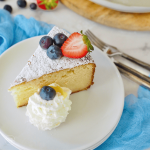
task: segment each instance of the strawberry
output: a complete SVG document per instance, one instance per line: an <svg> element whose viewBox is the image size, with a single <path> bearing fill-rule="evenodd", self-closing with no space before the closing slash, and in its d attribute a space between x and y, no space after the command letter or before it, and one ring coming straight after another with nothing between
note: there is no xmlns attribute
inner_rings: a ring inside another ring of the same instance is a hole
<svg viewBox="0 0 150 150"><path fill-rule="evenodd" d="M69 36L69 37L64 43L61 48L62 52L63 55L70 58L80 58L84 57L87 53L92 51L93 49L94 51L93 45L92 47L91 43L86 35L83 34L81 30L81 34L77 32L74 33Z"/></svg>
<svg viewBox="0 0 150 150"><path fill-rule="evenodd" d="M50 10L55 8L58 4L58 0L37 0L37 3L40 8L46 10Z"/></svg>

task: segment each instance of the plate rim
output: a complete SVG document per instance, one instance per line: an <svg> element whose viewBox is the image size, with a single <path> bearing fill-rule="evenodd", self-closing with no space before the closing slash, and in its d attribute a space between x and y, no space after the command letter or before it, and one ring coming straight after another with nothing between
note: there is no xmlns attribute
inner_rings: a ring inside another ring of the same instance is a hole
<svg viewBox="0 0 150 150"><path fill-rule="evenodd" d="M124 95L125 97L124 88L123 81L121 77L121 75L118 70L116 66L114 64L108 57L106 54L101 51L100 51L105 58L109 61L115 70L117 76L121 87L122 99L122 105L121 109L122 107L121 111L122 110L120 114L118 122L117 121L115 125L104 138L99 141L93 142L94 144L90 144L87 146L90 146L83 149L86 149L92 147L94 147L95 144L99 144L98 145L98 146L102 144L102 143L108 139L108 138L113 132L117 126L119 122L123 111L124 105ZM3 53L0 55L0 59L9 53L9 51L13 50L14 47L18 46L18 45L31 40L33 39L34 41L34 39L42 37L44 35L39 35L41 36L35 36L24 40L15 44L8 49ZM0 133L10 144L14 146L15 145L20 148L22 149L26 148L24 149L27 150L29 149L19 144L15 141L11 140L9 136L8 138L6 134L5 136L5 134L0 128ZM108 137L106 136L111 132L112 132ZM75 149L78 150L80 149ZM80 148L82 148L81 146ZM14 144L11 144L12 143Z"/></svg>

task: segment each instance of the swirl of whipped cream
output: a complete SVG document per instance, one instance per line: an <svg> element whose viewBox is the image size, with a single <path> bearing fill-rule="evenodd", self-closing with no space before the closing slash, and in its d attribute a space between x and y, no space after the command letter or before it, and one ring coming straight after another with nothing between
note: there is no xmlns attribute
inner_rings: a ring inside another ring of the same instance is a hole
<svg viewBox="0 0 150 150"><path fill-rule="evenodd" d="M30 123L37 127L38 129L43 130L50 130L54 128L59 126L63 121L64 123L68 114L69 114L68 111L71 110L71 106L72 102L69 99L70 93L71 95L71 90L67 88L63 87L60 87L58 84L54 83L50 85L49 86L53 87L56 91L56 95L53 100L49 100L49 101L44 100L40 97L39 92L36 93L30 97L28 102L26 114L29 118Z"/></svg>

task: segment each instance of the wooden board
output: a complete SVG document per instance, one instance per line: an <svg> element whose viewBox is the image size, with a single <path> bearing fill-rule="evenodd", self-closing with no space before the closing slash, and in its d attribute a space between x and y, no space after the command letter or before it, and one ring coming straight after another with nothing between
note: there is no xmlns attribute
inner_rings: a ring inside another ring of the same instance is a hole
<svg viewBox="0 0 150 150"><path fill-rule="evenodd" d="M88 0L61 0L62 3L66 6L80 15L81 15L89 19L99 23L105 25L112 27L128 30L148 31L150 31L150 13L128 13L116 11L102 6L94 3Z"/></svg>

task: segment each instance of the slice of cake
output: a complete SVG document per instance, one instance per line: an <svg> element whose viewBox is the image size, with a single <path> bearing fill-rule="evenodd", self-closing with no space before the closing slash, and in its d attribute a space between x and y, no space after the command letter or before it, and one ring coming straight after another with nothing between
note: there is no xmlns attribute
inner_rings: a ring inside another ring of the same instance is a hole
<svg viewBox="0 0 150 150"><path fill-rule="evenodd" d="M44 50L39 46L38 47L25 66L12 84L9 90L10 91L11 91L15 101L17 107L19 107L24 106L28 104L29 97L31 96L41 88L41 87L55 83L59 84L60 86L69 88L72 92L73 93L88 89L93 83L94 74L96 65L95 64L92 58L88 52L84 57L76 59L67 57L64 56L59 59L57 59L53 60L48 57L46 51ZM57 33L62 33L68 37L69 37L69 34L65 31L55 26L48 34L52 39Z"/></svg>

